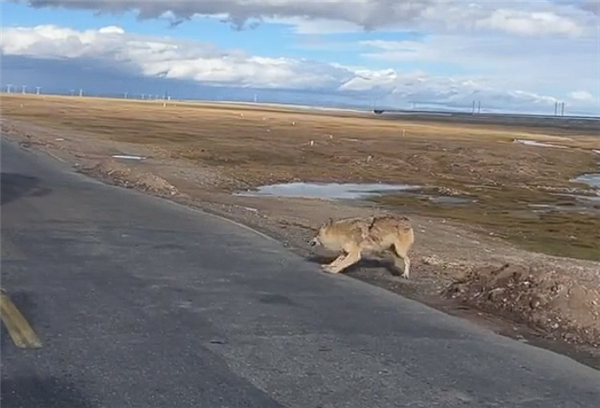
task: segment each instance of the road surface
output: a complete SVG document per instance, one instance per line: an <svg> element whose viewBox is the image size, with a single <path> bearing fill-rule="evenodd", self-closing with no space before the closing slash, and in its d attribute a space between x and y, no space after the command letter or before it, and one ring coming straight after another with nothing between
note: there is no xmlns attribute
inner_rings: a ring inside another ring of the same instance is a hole
<svg viewBox="0 0 600 408"><path fill-rule="evenodd" d="M286 251L280 244L233 223L137 192L109 186L75 173L44 154L26 151L3 139L1 147L2 191L2 286L43 344L37 349L17 348L3 325L1 350L2 364L1 404L2 408L191 407L305 407L309 408L452 407L600 407L600 373L563 356L502 337L389 292L345 276L320 273L317 266Z"/></svg>

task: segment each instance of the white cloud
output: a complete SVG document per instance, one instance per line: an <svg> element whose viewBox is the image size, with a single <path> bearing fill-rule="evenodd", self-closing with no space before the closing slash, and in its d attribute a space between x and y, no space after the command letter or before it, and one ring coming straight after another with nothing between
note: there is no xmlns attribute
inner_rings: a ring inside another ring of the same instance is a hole
<svg viewBox="0 0 600 408"><path fill-rule="evenodd" d="M392 70L376 71L368 71L357 72L356 77L344 84L341 89L345 90L368 91L382 91L385 95L381 101L386 102L402 101L410 104L415 103L421 105L434 105L450 107L470 107L473 101L479 101L485 109L513 111L518 111L523 108L535 112L549 112L548 108L555 105L556 98L517 89L505 89L494 87L485 78L453 77L444 77L434 76L421 72L415 72L401 75Z"/></svg>
<svg viewBox="0 0 600 408"><path fill-rule="evenodd" d="M259 22L265 19L290 23L297 26L299 32L316 32L320 30L350 30L354 27L370 30L381 29L408 29L423 28L438 31L489 30L528 35L577 35L598 22L594 7L576 2L560 3L550 0L527 1L513 0L496 1L490 0L474 0L470 2L439 0L402 1L398 0L354 0L350 3L346 0L113 0L15 0L37 7L51 7L58 6L110 12L137 11L140 17L146 19L163 17L168 14L175 19L190 19L197 15L222 17L236 26L241 26L249 22Z"/></svg>
<svg viewBox="0 0 600 408"><path fill-rule="evenodd" d="M98 30L79 31L52 25L42 25L34 27L6 28L2 30L1 50L3 54L25 56L39 58L89 58L121 64L124 69L133 69L146 76L161 76L167 78L192 80L220 84L234 83L239 86L298 89L332 87L351 74L345 70L328 65L284 58L268 58L248 55L241 51L235 50L224 52L217 49L210 44L127 34L119 27L105 27Z"/></svg>
<svg viewBox="0 0 600 408"><path fill-rule="evenodd" d="M592 101L594 98L592 94L586 91L574 91L569 94L570 98L575 100L582 101Z"/></svg>
<svg viewBox="0 0 600 408"><path fill-rule="evenodd" d="M221 50L208 43L132 34L114 26L82 31L50 25L32 27L3 27L0 50L4 56L16 56L39 59L71 59L77 61L94 61L129 74L133 73L145 77L160 77L181 80L190 80L205 84L277 89L310 89L329 94L354 94L380 102L405 106L413 102L436 104L449 107L470 107L473 100L480 100L485 108L492 109L543 111L551 112L556 98L521 86L508 87L503 83L486 76L472 76L450 77L412 71L406 72L390 69L375 70L362 67L351 67L333 63L290 58L270 58L247 54L239 50ZM572 98L583 109L598 114L598 99L594 97L590 99ZM403 52L396 43L379 42L366 44L393 53ZM439 58L446 55L428 49L426 44L425 48L417 51L423 57ZM572 86L570 89L587 89Z"/></svg>
<svg viewBox="0 0 600 408"><path fill-rule="evenodd" d="M546 92L551 89L562 94L559 90L586 89L597 91L600 86L599 78L600 68L600 30L593 35L587 35L576 39L568 38L557 38L549 39L533 37L523 38L516 38L497 35L480 36L444 35L429 35L419 40L393 41L372 40L359 43L366 59L399 66L410 64L421 64L449 66L472 75L479 75L494 79L499 86L534 90L538 92Z"/></svg>
<svg viewBox="0 0 600 408"><path fill-rule="evenodd" d="M488 17L477 21L476 27L487 28L494 30L498 30L521 35L535 35L562 34L570 36L577 36L582 34L584 30L576 21L550 12L529 12L517 10L503 9L497 9Z"/></svg>

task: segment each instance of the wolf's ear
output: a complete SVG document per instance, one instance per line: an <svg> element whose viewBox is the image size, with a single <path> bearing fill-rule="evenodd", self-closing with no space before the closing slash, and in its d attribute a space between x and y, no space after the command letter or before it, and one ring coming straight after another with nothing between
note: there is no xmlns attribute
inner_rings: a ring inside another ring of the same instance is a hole
<svg viewBox="0 0 600 408"><path fill-rule="evenodd" d="M334 221L332 217L329 217L327 221L326 225L332 225Z"/></svg>

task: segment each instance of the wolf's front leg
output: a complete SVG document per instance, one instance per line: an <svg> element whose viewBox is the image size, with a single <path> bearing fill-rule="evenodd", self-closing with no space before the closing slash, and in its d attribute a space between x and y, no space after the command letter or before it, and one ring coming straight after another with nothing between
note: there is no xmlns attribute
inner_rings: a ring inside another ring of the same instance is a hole
<svg viewBox="0 0 600 408"><path fill-rule="evenodd" d="M349 252L347 256L334 265L327 268L326 270L331 273L336 274L340 272L350 266L360 261L361 257L361 254L359 250Z"/></svg>
<svg viewBox="0 0 600 408"><path fill-rule="evenodd" d="M344 252L341 254L331 262L328 264L320 264L321 268L326 270L336 266L340 262L348 255Z"/></svg>

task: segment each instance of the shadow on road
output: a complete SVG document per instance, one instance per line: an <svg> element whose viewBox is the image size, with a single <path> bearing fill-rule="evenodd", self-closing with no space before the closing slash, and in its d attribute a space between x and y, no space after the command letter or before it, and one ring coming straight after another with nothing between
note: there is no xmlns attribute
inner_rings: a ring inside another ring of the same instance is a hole
<svg viewBox="0 0 600 408"><path fill-rule="evenodd" d="M391 275L398 277L401 273L395 267L392 262L386 259L378 259L362 258L358 263L351 266L344 271L343 273L352 272L360 268L373 268L384 267L388 270ZM310 262L320 264L328 264L333 261L336 257L326 256L314 255L304 258Z"/></svg>
<svg viewBox="0 0 600 408"><path fill-rule="evenodd" d="M41 377L33 375L24 377L12 378L3 378L0 396L0 405L4 408L25 408L44 407L77 408L93 408L97 406L78 391L76 386L68 381L57 377Z"/></svg>
<svg viewBox="0 0 600 408"><path fill-rule="evenodd" d="M1 206L17 200L25 196L35 196L40 197L49 194L52 190L39 187L40 182L39 178L15 173L6 173L2 172L0 177L1 195Z"/></svg>

